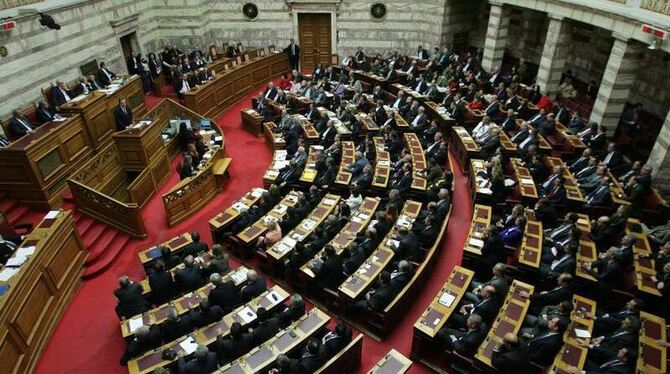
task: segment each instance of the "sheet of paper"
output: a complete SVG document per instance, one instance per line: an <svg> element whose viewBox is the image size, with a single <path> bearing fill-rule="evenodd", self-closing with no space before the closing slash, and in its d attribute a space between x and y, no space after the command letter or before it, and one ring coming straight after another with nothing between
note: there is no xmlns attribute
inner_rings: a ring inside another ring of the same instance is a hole
<svg viewBox="0 0 670 374"><path fill-rule="evenodd" d="M265 298L274 305L281 301L282 299L279 294L275 291L273 290L266 295Z"/></svg>
<svg viewBox="0 0 670 374"><path fill-rule="evenodd" d="M534 185L534 181L531 179L525 178L521 178L520 180L522 184L533 185Z"/></svg>
<svg viewBox="0 0 670 374"><path fill-rule="evenodd" d="M454 296L449 293L446 292L442 294L439 299L439 303L447 307L450 307L454 301L455 300L455 296Z"/></svg>
<svg viewBox="0 0 670 374"><path fill-rule="evenodd" d="M198 346L197 342L191 337L189 337L182 342L181 341L180 346L186 353L188 355L192 354L196 349Z"/></svg>
<svg viewBox="0 0 670 374"><path fill-rule="evenodd" d="M395 248L399 246L399 242L398 240L390 239L386 241L386 246L390 248Z"/></svg>
<svg viewBox="0 0 670 374"><path fill-rule="evenodd" d="M244 268L235 272L231 275L231 278L235 284L240 284L246 281L247 277L247 272Z"/></svg>
<svg viewBox="0 0 670 374"><path fill-rule="evenodd" d="M581 339L590 338L591 336L590 332L587 330L575 328L574 331L576 336Z"/></svg>
<svg viewBox="0 0 670 374"><path fill-rule="evenodd" d="M256 198L259 198L266 190L258 188L255 188L251 193L252 196Z"/></svg>
<svg viewBox="0 0 670 374"><path fill-rule="evenodd" d="M7 267L0 271L0 281L4 282L8 281L11 277L15 275L19 270L18 268L7 268Z"/></svg>
<svg viewBox="0 0 670 374"><path fill-rule="evenodd" d="M483 247L484 243L482 240L473 238L470 238L468 241L469 244L476 247L480 248Z"/></svg>
<svg viewBox="0 0 670 374"><path fill-rule="evenodd" d="M129 329L131 333L135 332L137 329L143 326L143 319L141 315L136 317L129 319L128 323Z"/></svg>
<svg viewBox="0 0 670 374"><path fill-rule="evenodd" d="M7 260L6 265L6 266L15 267L21 266L23 264L27 261L27 257L23 256L17 256L15 255Z"/></svg>
<svg viewBox="0 0 670 374"><path fill-rule="evenodd" d="M27 246L25 247L21 247L16 250L15 255L18 256L29 256L35 253L36 247L34 246Z"/></svg>
<svg viewBox="0 0 670 374"><path fill-rule="evenodd" d="M51 211L50 211L45 215L44 219L55 219L60 212L61 211L53 210Z"/></svg>
<svg viewBox="0 0 670 374"><path fill-rule="evenodd" d="M238 316L247 324L255 320L256 316L255 312L248 307L244 307L239 313L238 311Z"/></svg>
<svg viewBox="0 0 670 374"><path fill-rule="evenodd" d="M247 207L246 205L240 202L236 202L236 203L232 205L232 208L237 211L240 212Z"/></svg>

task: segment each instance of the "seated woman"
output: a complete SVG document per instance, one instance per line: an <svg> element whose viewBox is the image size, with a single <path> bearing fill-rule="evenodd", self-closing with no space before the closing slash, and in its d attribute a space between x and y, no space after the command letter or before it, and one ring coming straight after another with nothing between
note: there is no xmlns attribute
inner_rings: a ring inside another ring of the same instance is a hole
<svg viewBox="0 0 670 374"><path fill-rule="evenodd" d="M292 86L292 82L291 81L288 77L288 75L287 73L283 73L281 78L278 84L278 86L284 90L290 90Z"/></svg>
<svg viewBox="0 0 670 374"><path fill-rule="evenodd" d="M282 232L281 228L276 221L272 220L266 223L267 230L264 235L258 238L257 244L256 246L260 248L269 248L277 242L282 238Z"/></svg>

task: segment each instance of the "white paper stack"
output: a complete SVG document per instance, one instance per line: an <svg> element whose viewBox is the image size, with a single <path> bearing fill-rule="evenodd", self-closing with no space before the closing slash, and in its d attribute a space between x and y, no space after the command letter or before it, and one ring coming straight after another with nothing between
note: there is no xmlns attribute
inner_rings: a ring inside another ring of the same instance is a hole
<svg viewBox="0 0 670 374"><path fill-rule="evenodd" d="M256 319L256 315L254 311L252 310L247 306L247 307L243 308L239 313L238 311L238 316L247 324L255 320Z"/></svg>
<svg viewBox="0 0 670 374"><path fill-rule="evenodd" d="M55 219L57 217L60 212L60 211L55 210L57 211L51 210L53 211L49 211L45 216L44 219Z"/></svg>
<svg viewBox="0 0 670 374"><path fill-rule="evenodd" d="M21 247L16 250L15 255L16 256L24 256L22 257L33 255L36 249L36 247L34 246L27 246L25 247Z"/></svg>
<svg viewBox="0 0 670 374"><path fill-rule="evenodd" d="M440 297L438 302L443 305L447 307L450 307L454 301L455 300L455 296L454 296L449 293L445 292Z"/></svg>
<svg viewBox="0 0 670 374"><path fill-rule="evenodd" d="M482 248L484 244L484 243L482 240L473 238L470 238L467 243L475 247Z"/></svg>
<svg viewBox="0 0 670 374"><path fill-rule="evenodd" d="M0 271L0 281L5 282L6 282L20 270L17 268L12 268L6 267Z"/></svg>
<svg viewBox="0 0 670 374"><path fill-rule="evenodd" d="M247 277L247 273L246 269L242 269L235 271L231 276L231 278L235 284L240 284L246 281Z"/></svg>
<svg viewBox="0 0 670 374"><path fill-rule="evenodd" d="M129 319L128 324L129 322L129 329L131 333L133 333L139 328L143 326L143 320L142 315L140 315L133 318Z"/></svg>
<svg viewBox="0 0 670 374"><path fill-rule="evenodd" d="M6 263L6 266L12 267L16 267L20 266L27 261L27 257L25 256L20 256L14 255L14 256L8 259Z"/></svg>
<svg viewBox="0 0 670 374"><path fill-rule="evenodd" d="M195 351L198 346L197 342L191 337L189 337L180 343L180 347L186 352L186 356L191 354Z"/></svg>

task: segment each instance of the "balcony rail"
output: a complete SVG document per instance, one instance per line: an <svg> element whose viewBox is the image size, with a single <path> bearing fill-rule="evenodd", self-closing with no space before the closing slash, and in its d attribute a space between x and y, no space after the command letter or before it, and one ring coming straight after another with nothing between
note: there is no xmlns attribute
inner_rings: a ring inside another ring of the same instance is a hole
<svg viewBox="0 0 670 374"><path fill-rule="evenodd" d="M643 0L641 4L641 8L666 15L670 15L670 0Z"/></svg>

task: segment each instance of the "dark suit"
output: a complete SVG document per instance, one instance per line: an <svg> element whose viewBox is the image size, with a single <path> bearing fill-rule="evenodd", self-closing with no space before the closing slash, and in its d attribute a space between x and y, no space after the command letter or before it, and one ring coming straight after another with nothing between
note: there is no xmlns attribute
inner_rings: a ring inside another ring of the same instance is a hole
<svg viewBox="0 0 670 374"><path fill-rule="evenodd" d="M100 83L105 86L109 85L111 82L111 78L112 80L115 76L113 73L105 68L98 71L98 79ZM102 71L105 70L105 72ZM106 72L107 74L104 73Z"/></svg>
<svg viewBox="0 0 670 374"><path fill-rule="evenodd" d="M142 295L143 291L141 284L137 283L131 283L127 288L118 288L113 292L118 300L118 303L116 308L117 316L122 317L129 318L142 313L148 310L149 304Z"/></svg>
<svg viewBox="0 0 670 374"><path fill-rule="evenodd" d="M240 357L250 351L253 346L253 341L250 334L242 334L242 336L237 339L232 339L232 337L223 339L219 339L217 352L218 352L220 361L224 363L230 362Z"/></svg>
<svg viewBox="0 0 670 374"><path fill-rule="evenodd" d="M208 251L208 244L201 242L196 243L192 242L182 248L179 252L180 257L184 258L190 255L195 257L199 254Z"/></svg>
<svg viewBox="0 0 670 374"><path fill-rule="evenodd" d="M570 286L559 286L554 288L543 293L535 293L530 296L531 305L530 309L532 314L539 314L539 312L544 306L551 305L556 305L563 301L572 299L573 291Z"/></svg>
<svg viewBox="0 0 670 374"><path fill-rule="evenodd" d="M550 332L548 333L534 337L527 342L527 349L529 353L529 360L542 366L547 366L553 362L555 356L563 345L562 335L554 332Z"/></svg>
<svg viewBox="0 0 670 374"><path fill-rule="evenodd" d="M296 44L295 43L286 47L284 51L288 54L289 58L289 61L293 70L298 70L300 57L300 47Z"/></svg>
<svg viewBox="0 0 670 374"><path fill-rule="evenodd" d="M442 329L437 333L446 342L448 347L452 349L459 354L467 356L470 356L474 354L486 336L487 332L487 328L486 324L482 324L478 329L473 330L469 329L464 333L462 333L456 330L448 329ZM453 335L456 336L456 340L452 340L449 335Z"/></svg>
<svg viewBox="0 0 670 374"><path fill-rule="evenodd" d="M208 310L204 311L199 308L192 309L189 313L189 317L192 324L194 328L198 328L203 327L215 322L219 321L224 315L224 311L220 306L216 305L211 305Z"/></svg>
<svg viewBox="0 0 670 374"><path fill-rule="evenodd" d="M251 332L252 338L256 345L260 345L275 335L279 330L279 322L278 318L270 318L263 322L260 322L258 326Z"/></svg>
<svg viewBox="0 0 670 374"><path fill-rule="evenodd" d="M129 360L142 354L161 345L161 339L160 332L158 326L150 326L149 333L148 337L142 340L138 340L138 338L134 337L129 341L127 345L124 353L120 361L120 365L126 365Z"/></svg>
<svg viewBox="0 0 670 374"><path fill-rule="evenodd" d="M123 107L119 105L114 110L114 114L116 126L117 131L123 131L127 127L132 124L133 118L132 112L131 108L127 106Z"/></svg>
<svg viewBox="0 0 670 374"><path fill-rule="evenodd" d="M233 308L240 304L240 293L231 279L230 281L223 283L223 285L214 287L210 292L208 296L209 301L211 306L216 305L221 307L224 311L226 313L230 312Z"/></svg>
<svg viewBox="0 0 670 374"><path fill-rule="evenodd" d="M170 342L183 336L188 334L193 331L193 327L191 323L190 319L188 315L182 315L178 320L173 322L167 321L163 322L160 326L161 337L164 342Z"/></svg>
<svg viewBox="0 0 670 374"><path fill-rule="evenodd" d="M176 288L171 273L166 271L162 271L160 272L154 272L149 274L148 279L151 290L151 299L155 305L160 305L166 303L174 297Z"/></svg>
<svg viewBox="0 0 670 374"><path fill-rule="evenodd" d="M178 361L178 368L180 374L191 374L210 373L214 371L218 368L218 362L216 353L210 351L205 358L201 360L195 358L187 362L185 357L180 357Z"/></svg>
<svg viewBox="0 0 670 374"><path fill-rule="evenodd" d="M17 138L26 135L30 131L35 130L31 123L27 118L23 116L19 118L15 117L12 117L9 122L9 129L12 136Z"/></svg>
<svg viewBox="0 0 670 374"><path fill-rule="evenodd" d="M265 279L260 277L254 281L249 282L246 286L244 286L240 292L241 302L245 303L258 296L267 290Z"/></svg>
<svg viewBox="0 0 670 374"><path fill-rule="evenodd" d="M48 108L38 108L35 113L37 121L40 124L44 124L44 123L52 121L54 118L54 113Z"/></svg>
<svg viewBox="0 0 670 374"><path fill-rule="evenodd" d="M499 350L494 349L492 353L492 358L491 358L493 367L496 368L497 372L501 374L515 374L526 373L528 370L528 351L523 347L518 347L514 349L509 350L505 349Z"/></svg>
<svg viewBox="0 0 670 374"><path fill-rule="evenodd" d="M203 285L203 279L199 268L195 266L191 267L187 267L180 269L176 272L174 277L175 283L178 288L181 292L188 292L193 291L197 289Z"/></svg>

